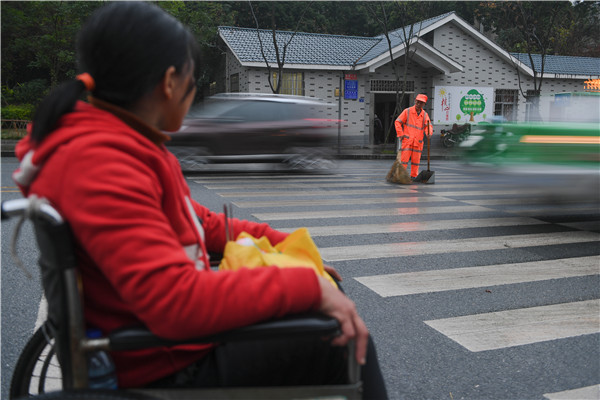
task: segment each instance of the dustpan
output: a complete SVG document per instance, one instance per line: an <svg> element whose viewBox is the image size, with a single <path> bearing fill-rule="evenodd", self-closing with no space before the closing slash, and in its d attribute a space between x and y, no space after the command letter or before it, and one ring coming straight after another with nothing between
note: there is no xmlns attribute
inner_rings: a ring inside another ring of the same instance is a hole
<svg viewBox="0 0 600 400"><path fill-rule="evenodd" d="M421 171L413 181L413 182L417 182L427 184L435 184L435 172L430 170L430 138L427 134L427 171Z"/></svg>

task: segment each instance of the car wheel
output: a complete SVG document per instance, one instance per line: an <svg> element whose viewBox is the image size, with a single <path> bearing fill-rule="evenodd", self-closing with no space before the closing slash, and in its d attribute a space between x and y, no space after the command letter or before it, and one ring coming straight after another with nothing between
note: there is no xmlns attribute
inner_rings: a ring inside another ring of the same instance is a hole
<svg viewBox="0 0 600 400"><path fill-rule="evenodd" d="M210 163L209 157L211 152L204 148L197 148L189 146L174 146L167 148L178 158L182 171L195 171L204 169L205 166Z"/></svg>
<svg viewBox="0 0 600 400"><path fill-rule="evenodd" d="M287 151L289 155L285 160L285 162L289 168L293 170L312 171L322 171L331 169L335 167L335 163L330 153L317 148L293 148Z"/></svg>

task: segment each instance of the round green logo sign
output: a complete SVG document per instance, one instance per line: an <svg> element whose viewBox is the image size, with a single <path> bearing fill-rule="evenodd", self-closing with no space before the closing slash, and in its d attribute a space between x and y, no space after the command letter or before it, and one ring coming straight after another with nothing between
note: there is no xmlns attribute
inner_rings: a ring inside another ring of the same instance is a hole
<svg viewBox="0 0 600 400"><path fill-rule="evenodd" d="M473 90L468 91L466 95L461 99L460 104L460 109L463 113L472 117L475 115L480 114L485 110L485 102L482 94L481 94L475 89L471 89Z"/></svg>

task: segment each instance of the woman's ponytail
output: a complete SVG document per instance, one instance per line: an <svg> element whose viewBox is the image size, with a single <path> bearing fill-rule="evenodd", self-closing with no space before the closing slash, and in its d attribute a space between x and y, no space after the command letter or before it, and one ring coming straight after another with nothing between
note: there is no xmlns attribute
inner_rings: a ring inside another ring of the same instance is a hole
<svg viewBox="0 0 600 400"><path fill-rule="evenodd" d="M76 102L88 88L83 80L78 78L75 80L66 82L53 89L45 99L41 103L36 110L33 119L31 138L38 145L51 133L60 117L73 110Z"/></svg>

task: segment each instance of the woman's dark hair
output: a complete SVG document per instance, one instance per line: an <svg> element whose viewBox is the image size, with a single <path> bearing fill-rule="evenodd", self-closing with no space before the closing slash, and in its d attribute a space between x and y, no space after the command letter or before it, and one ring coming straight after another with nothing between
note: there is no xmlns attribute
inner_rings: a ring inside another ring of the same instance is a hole
<svg viewBox="0 0 600 400"><path fill-rule="evenodd" d="M156 86L169 66L174 66L178 72L193 65L192 61L197 57L197 46L192 34L176 19L155 5L142 2L123 2L117 1L99 9L88 19L79 32L77 40L77 53L78 69L91 75L96 83L92 93L94 97L127 109ZM39 106L34 116L32 130L32 140L38 144L53 130L60 117L72 110L76 102L86 89L84 85L79 79L63 83L52 91Z"/></svg>

